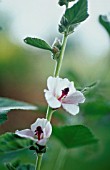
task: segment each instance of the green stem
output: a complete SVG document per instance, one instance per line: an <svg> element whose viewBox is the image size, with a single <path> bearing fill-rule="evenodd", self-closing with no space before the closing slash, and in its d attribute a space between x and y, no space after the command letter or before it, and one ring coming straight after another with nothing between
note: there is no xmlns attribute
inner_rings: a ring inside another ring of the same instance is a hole
<svg viewBox="0 0 110 170"><path fill-rule="evenodd" d="M43 154L42 156L42 154L38 154L37 156L36 163L35 170L40 170L42 159Z"/></svg>
<svg viewBox="0 0 110 170"><path fill-rule="evenodd" d="M67 38L67 34L64 34L62 47L61 50L59 57L56 63L55 71L54 75L55 77L59 76L60 71L62 64L64 54L66 46Z"/></svg>
<svg viewBox="0 0 110 170"><path fill-rule="evenodd" d="M60 54L58 59L56 63L54 75L55 77L59 76L60 71L62 64L64 54L66 46L67 40L67 34L64 34L62 46ZM52 113L56 110L52 110L48 105L46 116L46 119L49 121L51 121Z"/></svg>
<svg viewBox="0 0 110 170"><path fill-rule="evenodd" d="M46 119L49 121L51 121L51 119L52 115L55 110L53 110L48 106L46 115Z"/></svg>

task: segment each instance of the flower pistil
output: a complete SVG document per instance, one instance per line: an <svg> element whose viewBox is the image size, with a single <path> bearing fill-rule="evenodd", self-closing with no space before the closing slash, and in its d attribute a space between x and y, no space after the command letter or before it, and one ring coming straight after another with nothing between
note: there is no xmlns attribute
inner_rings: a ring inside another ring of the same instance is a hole
<svg viewBox="0 0 110 170"><path fill-rule="evenodd" d="M62 89L62 93L60 97L58 97L59 102L60 101L67 96L68 92L69 92L69 88L68 87L66 88L63 90Z"/></svg>
<svg viewBox="0 0 110 170"><path fill-rule="evenodd" d="M35 135L39 138L37 139L40 140L43 138L43 131L41 127L42 126L38 126L35 131Z"/></svg>

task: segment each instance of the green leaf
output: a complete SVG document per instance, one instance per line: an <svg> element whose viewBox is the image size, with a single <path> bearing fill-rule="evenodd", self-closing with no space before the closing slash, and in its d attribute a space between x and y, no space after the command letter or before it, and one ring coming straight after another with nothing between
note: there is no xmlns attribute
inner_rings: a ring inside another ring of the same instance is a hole
<svg viewBox="0 0 110 170"><path fill-rule="evenodd" d="M7 115L8 111L0 111L0 124L3 124L7 119Z"/></svg>
<svg viewBox="0 0 110 170"><path fill-rule="evenodd" d="M18 167L17 170L35 170L35 167L32 165L22 165Z"/></svg>
<svg viewBox="0 0 110 170"><path fill-rule="evenodd" d="M94 88L96 88L98 86L99 82L100 81L97 81L89 85L82 89L81 90L82 93L88 92Z"/></svg>
<svg viewBox="0 0 110 170"><path fill-rule="evenodd" d="M16 168L10 163L6 163L5 166L6 166L8 170L16 170Z"/></svg>
<svg viewBox="0 0 110 170"><path fill-rule="evenodd" d="M68 20L70 26L72 24L77 24L83 21L89 16L87 12L88 10L88 5L87 0L80 0L75 4L71 7L72 8L67 9L64 15L67 20Z"/></svg>
<svg viewBox="0 0 110 170"><path fill-rule="evenodd" d="M68 5L69 2L76 1L74 0L59 0L58 4L61 6L66 5Z"/></svg>
<svg viewBox="0 0 110 170"><path fill-rule="evenodd" d="M96 143L98 141L91 132L88 128L82 125L75 125L71 126L57 127L53 127L53 133L56 138L60 140L65 147L69 149L69 148L73 148L82 146L87 145L94 143Z"/></svg>
<svg viewBox="0 0 110 170"><path fill-rule="evenodd" d="M101 118L101 117L109 115L110 111L110 102L105 100L106 99L102 99L98 98L96 99L91 101L91 100L85 103L83 107L82 105L82 109L85 115L85 116L89 116L91 120L92 117L93 119L93 120L97 118Z"/></svg>
<svg viewBox="0 0 110 170"><path fill-rule="evenodd" d="M47 44L44 40L36 38L34 38L28 37L24 39L24 42L28 44L38 48L47 50L52 51L52 49L49 44Z"/></svg>
<svg viewBox="0 0 110 170"><path fill-rule="evenodd" d="M100 15L99 17L99 21L100 23L105 29L109 35L110 37L110 21L106 15Z"/></svg>
<svg viewBox="0 0 110 170"><path fill-rule="evenodd" d="M31 164L21 165L20 166L16 168L10 163L6 163L5 166L6 166L8 170L35 170L35 167L32 165Z"/></svg>
<svg viewBox="0 0 110 170"><path fill-rule="evenodd" d="M0 124L4 123L7 119L7 113L11 110L19 110L17 109L24 110L37 110L38 109L37 106L35 106L31 104L24 102L14 100L2 97L0 97Z"/></svg>
<svg viewBox="0 0 110 170"><path fill-rule="evenodd" d="M11 153L15 151L19 151L19 150L27 148L27 149L32 145L33 145L34 142L32 140L28 139L22 138L18 136L13 133L6 133L0 136L0 146L3 146L1 147L0 148L0 153L8 153L12 152Z"/></svg>
<svg viewBox="0 0 110 170"><path fill-rule="evenodd" d="M88 5L87 0L80 0L70 8L67 8L64 15L62 16L59 27L59 32L62 33L66 33L68 35L74 32L74 30L80 23L81 22L85 20L89 15L87 12L88 8Z"/></svg>

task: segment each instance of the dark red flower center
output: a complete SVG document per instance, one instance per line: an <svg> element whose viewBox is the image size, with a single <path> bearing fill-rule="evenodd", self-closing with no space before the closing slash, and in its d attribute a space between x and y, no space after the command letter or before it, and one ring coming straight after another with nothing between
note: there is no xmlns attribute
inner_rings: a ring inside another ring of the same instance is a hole
<svg viewBox="0 0 110 170"><path fill-rule="evenodd" d="M68 87L66 88L63 90L62 89L62 94L61 95L58 99L60 102L62 98L66 97L69 91L69 88Z"/></svg>
<svg viewBox="0 0 110 170"><path fill-rule="evenodd" d="M37 135L39 141L41 138L41 134L42 136L43 131L41 127L42 126L38 126L35 131L35 135Z"/></svg>

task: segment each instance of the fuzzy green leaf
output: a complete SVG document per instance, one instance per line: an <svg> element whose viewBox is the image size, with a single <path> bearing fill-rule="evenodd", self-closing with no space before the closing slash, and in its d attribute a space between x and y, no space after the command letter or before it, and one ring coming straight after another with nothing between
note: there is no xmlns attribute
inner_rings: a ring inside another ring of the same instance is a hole
<svg viewBox="0 0 110 170"><path fill-rule="evenodd" d="M82 89L81 90L82 93L88 92L94 88L96 88L98 86L99 82L100 81L97 81L89 85Z"/></svg>
<svg viewBox="0 0 110 170"><path fill-rule="evenodd" d="M76 0L59 0L58 4L61 6L66 5L70 2L75 1Z"/></svg>
<svg viewBox="0 0 110 170"><path fill-rule="evenodd" d="M7 113L12 110L19 110L17 109L24 110L37 110L37 106L35 106L31 104L24 102L14 100L2 97L0 97L0 124L4 123L7 119Z"/></svg>
<svg viewBox="0 0 110 170"><path fill-rule="evenodd" d="M105 29L109 35L110 37L110 21L106 15L100 15L99 17L99 21L100 23Z"/></svg>
<svg viewBox="0 0 110 170"><path fill-rule="evenodd" d="M25 43L33 46L38 48L47 50L52 51L52 49L49 44L47 44L44 40L36 38L35 38L28 37L24 39L24 41Z"/></svg>
<svg viewBox="0 0 110 170"><path fill-rule="evenodd" d="M0 124L3 124L7 119L7 115L8 111L0 111Z"/></svg>
<svg viewBox="0 0 110 170"><path fill-rule="evenodd" d="M0 136L0 146L3 146L1 147L0 148L0 153L8 153L18 151L22 149L28 148L27 149L32 145L33 145L33 141L29 139L22 138L18 136L13 133L6 133Z"/></svg>
<svg viewBox="0 0 110 170"><path fill-rule="evenodd" d="M64 146L69 149L69 148L73 148L82 146L87 145L94 143L96 143L98 141L91 132L88 128L82 125L75 125L71 126L57 127L53 127L53 133L56 138L59 139Z"/></svg>
<svg viewBox="0 0 110 170"><path fill-rule="evenodd" d="M64 15L66 19L67 19L70 25L73 24L77 24L83 21L89 16L87 12L88 10L88 5L87 0L80 0L75 4L71 7L72 8L67 9Z"/></svg>
<svg viewBox="0 0 110 170"><path fill-rule="evenodd" d="M16 168L10 163L6 163L5 166L6 166L8 170L16 170Z"/></svg>
<svg viewBox="0 0 110 170"><path fill-rule="evenodd" d="M32 165L22 165L18 167L17 170L35 170L35 167Z"/></svg>

